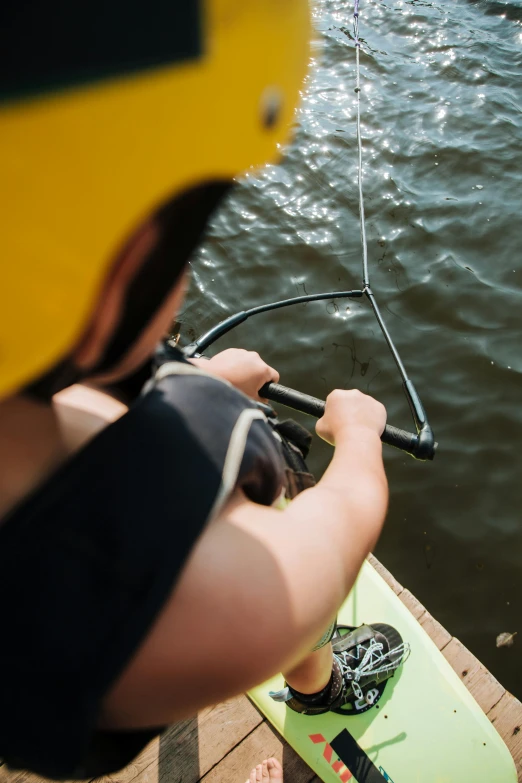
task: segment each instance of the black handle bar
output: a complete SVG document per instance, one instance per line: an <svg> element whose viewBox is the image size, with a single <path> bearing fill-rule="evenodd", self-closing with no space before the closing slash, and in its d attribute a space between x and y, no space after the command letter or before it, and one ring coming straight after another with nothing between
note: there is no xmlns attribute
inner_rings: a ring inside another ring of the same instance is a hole
<svg viewBox="0 0 522 783"><path fill-rule="evenodd" d="M433 434L430 426L426 424L420 428L418 435L387 424L381 436L381 440L385 443L408 453L419 460L433 460L438 445L434 440ZM318 418L324 414L325 402L319 399L288 387L275 383L266 383L258 393L262 397Z"/></svg>

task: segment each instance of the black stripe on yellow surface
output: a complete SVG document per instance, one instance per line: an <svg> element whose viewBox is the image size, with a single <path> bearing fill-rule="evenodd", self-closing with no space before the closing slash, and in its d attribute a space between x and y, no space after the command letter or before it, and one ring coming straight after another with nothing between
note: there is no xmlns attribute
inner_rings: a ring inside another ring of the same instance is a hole
<svg viewBox="0 0 522 783"><path fill-rule="evenodd" d="M0 7L0 102L85 84L195 58L202 53L202 39L201 0L67 0L6 0Z"/></svg>
<svg viewBox="0 0 522 783"><path fill-rule="evenodd" d="M351 773L358 783L384 783L387 779L375 766L365 752L358 744L353 736L344 728L330 743L330 744L340 759Z"/></svg>

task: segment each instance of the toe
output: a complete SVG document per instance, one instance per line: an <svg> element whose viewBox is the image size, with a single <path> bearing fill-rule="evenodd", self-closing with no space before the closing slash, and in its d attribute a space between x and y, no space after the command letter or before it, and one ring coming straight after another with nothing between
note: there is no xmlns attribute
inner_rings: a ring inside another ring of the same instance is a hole
<svg viewBox="0 0 522 783"><path fill-rule="evenodd" d="M263 782L262 773L263 775L262 769L263 765L259 763L256 767L256 783L263 783Z"/></svg>
<svg viewBox="0 0 522 783"><path fill-rule="evenodd" d="M283 779L283 771L281 765L278 760L272 757L267 760L267 767L269 775L269 779L270 783L282 783Z"/></svg>

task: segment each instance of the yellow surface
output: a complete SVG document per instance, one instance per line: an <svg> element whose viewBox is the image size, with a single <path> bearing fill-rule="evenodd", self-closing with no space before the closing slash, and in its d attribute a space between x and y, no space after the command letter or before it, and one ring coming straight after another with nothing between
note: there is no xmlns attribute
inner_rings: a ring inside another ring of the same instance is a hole
<svg viewBox="0 0 522 783"><path fill-rule="evenodd" d="M0 277L0 397L41 373L71 348L87 324L97 294L117 250L133 230L163 201L195 184L216 179L229 179L251 166L276 159L277 145L286 139L308 60L309 20L307 0L206 0L204 56L185 65L161 68L4 106L0 110L2 257ZM267 129L263 123L263 107L269 94L278 94L283 108L274 127Z"/></svg>

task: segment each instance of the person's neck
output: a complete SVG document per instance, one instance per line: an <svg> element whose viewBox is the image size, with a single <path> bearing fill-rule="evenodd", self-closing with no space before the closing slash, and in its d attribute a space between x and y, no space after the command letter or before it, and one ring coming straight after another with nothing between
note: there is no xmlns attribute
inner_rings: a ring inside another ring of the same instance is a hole
<svg viewBox="0 0 522 783"><path fill-rule="evenodd" d="M56 415L51 404L40 403L22 395L16 395L0 402L0 522L7 513L57 469L67 456Z"/></svg>

